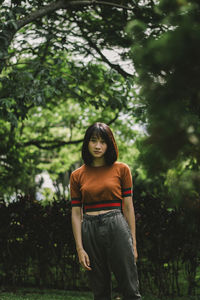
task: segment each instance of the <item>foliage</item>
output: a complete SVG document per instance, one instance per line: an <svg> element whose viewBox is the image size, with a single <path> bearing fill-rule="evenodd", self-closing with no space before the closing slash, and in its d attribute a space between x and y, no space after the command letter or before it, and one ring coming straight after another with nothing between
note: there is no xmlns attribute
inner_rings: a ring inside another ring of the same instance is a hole
<svg viewBox="0 0 200 300"><path fill-rule="evenodd" d="M116 133L120 151L120 158L130 162L134 158L130 152L127 152L127 148L130 150L134 148L133 144L130 145L129 137L133 134L138 134L133 128L128 129L128 121L123 118L116 121L116 117L124 116L118 109L100 108L97 109L86 102L81 104L77 103L73 98L67 97L67 101L62 99L54 103L49 103L44 107L39 106L31 108L28 114L28 118L18 123L18 127L14 128L7 122L1 121L1 137L3 142L0 147L2 152L1 176L0 180L1 184L0 190L2 195L9 197L14 192L18 193L21 192L29 194L34 198L36 192L43 182L39 180L38 185L35 181L35 176L47 170L58 192L58 197L63 197L65 189L67 193L70 172L77 165L81 165L80 151L81 143L86 127L90 124L98 120L111 124L111 126ZM58 191L60 182L63 186L62 191ZM115 121L115 125L111 123ZM129 123L131 119L129 116Z"/></svg>
<svg viewBox="0 0 200 300"><path fill-rule="evenodd" d="M186 179L178 175L180 165L191 162L187 169L188 193L199 197L198 185L199 179L199 93L198 89L199 67L199 5L198 1L128 1L107 3L89 2L80 5L79 1L68 2L60 0L56 3L49 1L12 1L11 5L6 1L2 1L1 14L1 50L0 116L4 121L1 133L1 171L2 177L1 186L5 187L9 181L13 182L12 191L24 190L23 185L12 178L23 168L21 180L32 189L35 176L42 168L48 169L58 182L63 168L62 162L58 163L58 157L69 157L66 167L70 167L68 163L71 159L71 150L64 148L69 141L57 139L52 133L52 122L46 123L43 134L34 135L33 129L29 136L25 127L28 123L26 119L35 118L39 111L46 119L48 109L61 114L60 110L70 110L71 102L81 108L73 121L63 122L64 126L72 126L78 129L85 128L93 119L85 116L93 113L92 105L101 115L103 110L109 113L113 110L117 114L120 110L127 115L130 120L124 125L131 128L131 113L136 121L145 124L148 138L138 140L139 157L138 166L142 163L149 175L157 175L168 170L167 177L165 182L176 201L180 200L180 194L173 191L173 182L180 180L180 191ZM118 63L107 58L104 51L109 49L117 51L120 59L125 62L132 60L135 72L133 76ZM124 127L122 139L118 142L123 150L123 139L132 138L134 131L129 135ZM55 159L53 163L45 167L43 162L53 155ZM96 118L106 121L110 118L104 117L96 114ZM50 154L45 153L44 148L55 151ZM77 152L78 146L73 148L73 152ZM20 160L25 162L24 169ZM87 125L81 114L87 119ZM37 121L39 129L42 123ZM122 123L116 122L119 128ZM25 150L31 148L31 153ZM127 160L132 156L127 154ZM130 160L135 165L135 159ZM6 188L1 188L3 194ZM134 146L134 153L138 153ZM112 15L108 9L109 4ZM21 137L18 130L22 131ZM27 176L30 169L31 175ZM38 148L36 152L33 146Z"/></svg>
<svg viewBox="0 0 200 300"><path fill-rule="evenodd" d="M137 221L137 238L138 250L140 257L138 264L142 289L151 293L158 289L160 296L167 295L179 295L187 292L188 295L195 294L198 279L197 272L199 265L199 236L200 224L199 220L200 202L196 202L196 205L188 205L187 207L173 208L169 208L170 200L168 197L167 192L164 187L161 195L160 188L160 177L155 183L155 179L148 183L153 187L145 186L139 177L135 177L134 199ZM185 284L187 280L187 288ZM183 276L183 271L186 277Z"/></svg>
<svg viewBox="0 0 200 300"><path fill-rule="evenodd" d="M200 25L198 16L200 8L198 1L180 1L162 0L154 3L154 6L151 12L151 18L137 18L129 23L127 29L132 39L132 57L138 76L138 83L140 87L140 102L136 111L138 118L146 119L149 136L143 143L143 147L146 148L146 153L143 158L145 165L149 168L151 173L155 173L168 169L170 162L172 167L175 160L195 159L199 166L199 135L200 131L199 120L199 88L198 79L200 75L200 67L199 56L200 42L199 35ZM155 164L151 164L152 160Z"/></svg>
<svg viewBox="0 0 200 300"><path fill-rule="evenodd" d="M76 284L77 269L80 269L77 260L74 254L75 252L71 226L70 204L65 201L60 202L54 201L51 206L50 204L43 207L38 201L33 202L29 197L22 197L8 206L1 202L1 254L1 283L4 285L23 284L27 277L30 284L34 284L40 286L44 285L49 286L53 284L64 287L73 288ZM33 282L31 282L30 278L33 278Z"/></svg>
<svg viewBox="0 0 200 300"><path fill-rule="evenodd" d="M42 181L35 182L36 176L46 170L50 175L57 192L57 196L62 198L64 191L68 189L68 177L74 164L80 164L80 145L85 128L94 121L99 120L113 125L117 118L124 114L130 117L128 121L118 119L117 124L123 128L119 131L122 139L118 139L123 153L125 152L125 146L121 141L131 134L131 129L126 130L127 125L133 119L130 114L133 98L133 79L118 63L107 58L104 54L104 50L124 46L124 50L119 52L122 57L127 53L128 38L124 28L131 15L131 8L134 3L123 2L124 8L120 7L119 1L114 1L111 7L112 13L112 28L107 24L108 16L106 5L91 5L87 11L80 3L75 1L68 6L66 1L59 1L55 4L51 1L14 1L10 4L6 1L2 1L0 12L1 16L0 37L1 41L0 46L1 73L0 78L0 114L1 124L0 137L2 142L0 146L0 194L8 199L12 195L20 192L28 194L34 199L38 189L42 185Z"/></svg>
<svg viewBox="0 0 200 300"><path fill-rule="evenodd" d="M107 99L98 93L101 91L106 91L109 85L104 85L102 80L99 80L98 71L89 63L94 59L95 61L102 60L114 70L125 77L130 76L117 64L113 64L103 53L103 49L122 45L126 45L128 39L124 29L128 19L130 19L126 10L130 11L134 3L129 3L130 7L125 8L128 1L124 1L124 9L118 8L119 4L118 1L114 1L111 7L112 13L112 27L108 25L107 12L106 7L110 4L105 2L104 5L98 5L98 0L95 4L91 1L84 5L90 7L87 11L79 1L72 2L68 5L66 1L62 0L56 3L52 1L33 1L12 1L11 5L6 1L2 1L3 4L0 11L1 20L0 29L0 58L1 62L0 69L2 71L1 80L2 91L1 102L2 107L1 116L15 125L18 119L25 118L30 107L43 104L68 90L76 97L78 102L87 101L89 94L93 105L104 106ZM122 97L115 97L108 100L112 103L111 107L123 107ZM68 57L72 56L74 61L64 58L67 68L64 79L62 65L64 52ZM83 63L78 65L74 64L78 57L85 61L85 67ZM116 80L116 76L110 76L108 71L108 74L101 74L107 77L110 77L110 81ZM87 83L80 84L79 80L84 81L85 76L90 77ZM50 65L54 65L55 71L53 75L50 69ZM90 94L92 88L93 93Z"/></svg>

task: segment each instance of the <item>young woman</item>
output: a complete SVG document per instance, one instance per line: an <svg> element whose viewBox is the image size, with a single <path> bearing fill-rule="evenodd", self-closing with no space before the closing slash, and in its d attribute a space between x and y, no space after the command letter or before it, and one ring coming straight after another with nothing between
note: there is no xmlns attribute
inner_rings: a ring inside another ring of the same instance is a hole
<svg viewBox="0 0 200 300"><path fill-rule="evenodd" d="M70 184L72 211L72 225L79 261L83 268L88 271L90 283L94 296L95 300L111 300L111 271L114 273L121 291L124 300L137 300L141 298L138 288L138 280L136 262L137 258L137 254L135 230L135 220L134 209L132 199L132 180L129 167L125 164L117 161L118 151L114 137L110 128L105 123L95 123L88 128L85 135L82 147L82 157L85 164L71 173Z"/></svg>

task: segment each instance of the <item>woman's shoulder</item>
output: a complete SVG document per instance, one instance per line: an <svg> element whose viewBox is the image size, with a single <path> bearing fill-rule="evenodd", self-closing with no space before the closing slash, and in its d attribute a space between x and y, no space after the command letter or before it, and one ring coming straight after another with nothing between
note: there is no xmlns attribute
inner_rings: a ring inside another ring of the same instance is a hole
<svg viewBox="0 0 200 300"><path fill-rule="evenodd" d="M115 167L116 165L116 168L123 169L130 169L130 167L128 166L129 165L123 162L116 161L114 164Z"/></svg>
<svg viewBox="0 0 200 300"><path fill-rule="evenodd" d="M83 164L83 165L73 171L71 174L72 177L76 177L80 175L80 173L81 175L83 171L84 173L85 168L85 164Z"/></svg>

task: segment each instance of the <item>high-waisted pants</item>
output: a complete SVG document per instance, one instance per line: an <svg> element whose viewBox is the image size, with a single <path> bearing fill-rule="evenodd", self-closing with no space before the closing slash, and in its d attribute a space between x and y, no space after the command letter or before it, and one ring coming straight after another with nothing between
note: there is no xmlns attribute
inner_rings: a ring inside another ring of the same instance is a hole
<svg viewBox="0 0 200 300"><path fill-rule="evenodd" d="M128 224L120 210L113 210L103 214L93 216L85 214L83 215L82 232L83 246L89 257L92 271L87 271L88 273L90 283L94 296L94 300L111 300L111 271L112 271L116 279L124 300L136 300L141 299L138 281L137 269L134 257L132 235Z"/></svg>

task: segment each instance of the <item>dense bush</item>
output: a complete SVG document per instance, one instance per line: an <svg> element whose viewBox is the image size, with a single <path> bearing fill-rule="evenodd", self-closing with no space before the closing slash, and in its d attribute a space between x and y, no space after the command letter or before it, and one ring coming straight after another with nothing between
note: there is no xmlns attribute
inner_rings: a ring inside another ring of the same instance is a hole
<svg viewBox="0 0 200 300"><path fill-rule="evenodd" d="M199 237L200 227L200 220L199 216L200 208L200 204L198 201L195 207L178 207L168 208L169 199L163 196L162 200L155 195L141 190L137 186L135 200L135 205L137 221L137 232L138 250L140 257L138 264L138 268L140 276L140 282L142 290L149 291L153 293L157 292L159 296L168 295L180 295L184 294L193 295L197 293L199 287L197 283L199 278L198 271L200 255L200 241Z"/></svg>
<svg viewBox="0 0 200 300"><path fill-rule="evenodd" d="M27 197L18 197L18 201L11 203L8 205L2 202L0 206L0 250L1 254L0 259L0 276L1 284L6 285L21 285L32 284L38 286L48 286L62 288L73 288L81 285L79 272L79 265L76 258L71 226L70 209L70 205L69 201L54 201L53 203L43 206L39 201L32 201Z"/></svg>

